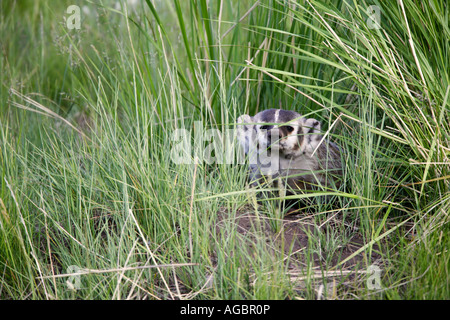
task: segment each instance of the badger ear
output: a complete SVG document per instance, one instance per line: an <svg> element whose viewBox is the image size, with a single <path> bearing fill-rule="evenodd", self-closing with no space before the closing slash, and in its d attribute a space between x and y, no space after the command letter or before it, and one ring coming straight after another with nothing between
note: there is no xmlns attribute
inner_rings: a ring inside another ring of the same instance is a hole
<svg viewBox="0 0 450 320"><path fill-rule="evenodd" d="M246 154L249 152L250 145L253 141L252 136L254 133L254 125L250 123L254 122L252 117L248 115L244 114L246 115L241 115L237 120L237 136L243 149Z"/></svg>
<svg viewBox="0 0 450 320"><path fill-rule="evenodd" d="M321 125L320 121L312 118L308 118L310 119L304 119L302 125L302 129L304 136L304 141L310 143L317 141L321 139L320 131L321 133Z"/></svg>
<svg viewBox="0 0 450 320"><path fill-rule="evenodd" d="M237 120L238 128L243 129L245 132L247 129L247 127L252 126L254 126L250 123L252 123L253 118L250 116L246 114L243 114L245 115L241 115Z"/></svg>

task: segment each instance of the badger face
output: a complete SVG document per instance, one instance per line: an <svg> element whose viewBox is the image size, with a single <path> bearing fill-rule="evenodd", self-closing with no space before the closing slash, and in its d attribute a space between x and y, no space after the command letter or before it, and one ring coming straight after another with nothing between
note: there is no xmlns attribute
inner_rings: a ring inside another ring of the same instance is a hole
<svg viewBox="0 0 450 320"><path fill-rule="evenodd" d="M286 178L285 183L294 189L296 188L307 189L314 185L328 184L329 182L325 175L316 170L334 170L341 176L342 170L339 148L334 144L324 139L320 132L321 122L312 118L305 118L296 112L277 109L271 109L260 112L253 117L244 114L238 118L237 135L243 148L249 159L250 180L253 186L266 181L266 177L273 179L281 176Z"/></svg>
<svg viewBox="0 0 450 320"><path fill-rule="evenodd" d="M299 113L292 111L277 109L269 109L261 112L252 117L245 115L238 118L238 135L246 153L248 153L249 148L253 146L258 151L276 149L281 153L287 155L296 150L300 150L303 134L303 130L302 125L304 120Z"/></svg>

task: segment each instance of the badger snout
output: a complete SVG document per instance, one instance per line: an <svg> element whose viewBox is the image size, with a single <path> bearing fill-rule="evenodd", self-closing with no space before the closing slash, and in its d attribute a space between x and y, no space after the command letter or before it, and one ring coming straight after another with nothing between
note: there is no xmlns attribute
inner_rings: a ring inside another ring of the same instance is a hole
<svg viewBox="0 0 450 320"><path fill-rule="evenodd" d="M278 128L273 128L269 130L267 130L267 135L266 133L267 144L268 148L279 147L279 141L281 137L280 136L280 132Z"/></svg>

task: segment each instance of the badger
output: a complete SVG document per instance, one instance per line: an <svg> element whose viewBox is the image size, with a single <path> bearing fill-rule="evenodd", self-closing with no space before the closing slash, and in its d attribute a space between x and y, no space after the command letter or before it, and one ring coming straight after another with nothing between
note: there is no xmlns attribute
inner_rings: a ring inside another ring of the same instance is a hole
<svg viewBox="0 0 450 320"><path fill-rule="evenodd" d="M270 109L259 112L253 117L246 114L240 116L237 121L237 136L246 155L248 155L250 172L249 177L251 186L256 186L267 182L278 188L283 188L286 194L294 194L302 191L322 188L339 187L339 178L342 174L341 157L339 147L335 144L323 138L321 134L321 122L312 118L306 118L294 111L279 109Z"/></svg>

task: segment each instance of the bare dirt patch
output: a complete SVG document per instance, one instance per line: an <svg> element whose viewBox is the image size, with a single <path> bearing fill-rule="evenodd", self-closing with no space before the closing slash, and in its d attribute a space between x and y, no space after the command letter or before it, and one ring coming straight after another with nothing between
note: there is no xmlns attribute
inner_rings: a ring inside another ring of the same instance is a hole
<svg viewBox="0 0 450 320"><path fill-rule="evenodd" d="M327 269L336 267L355 270L367 267L368 258L372 263L380 257L377 253L378 248L375 244L370 258L363 251L357 254L354 253L365 245L363 236L354 230L344 236L331 232L332 227L327 228L317 225L313 216L306 214L300 214L287 216L282 219L275 219L259 214L250 206L245 206L234 214L224 209L219 212L215 231L223 236L227 236L227 232L234 229L242 236L240 245L248 249L249 255L253 255L257 244L265 243L267 249L275 254L283 253L285 257L289 257L289 267L297 269L305 265L306 261L313 262L313 267L323 267ZM343 237L340 242L332 237ZM327 243L336 241L333 246ZM278 232L274 226L278 223ZM335 219L340 219L337 214ZM318 238L323 239L318 243ZM305 259L309 253L309 259ZM228 228L224 227L228 224Z"/></svg>

